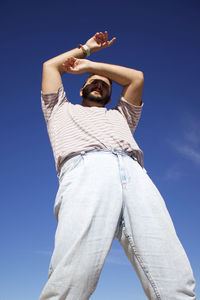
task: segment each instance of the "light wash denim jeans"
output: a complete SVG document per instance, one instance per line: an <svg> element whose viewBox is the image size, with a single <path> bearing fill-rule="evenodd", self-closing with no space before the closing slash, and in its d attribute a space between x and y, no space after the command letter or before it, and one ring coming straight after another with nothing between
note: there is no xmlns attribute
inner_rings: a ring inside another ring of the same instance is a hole
<svg viewBox="0 0 200 300"><path fill-rule="evenodd" d="M61 170L59 190L56 197L54 211L58 224L55 237L55 248L51 259L49 271L49 278L43 290L39 300L86 300L90 298L97 285L100 274L114 238L118 238L129 260L139 277L144 291L150 300L196 300L194 292L195 282L189 261L175 231L173 224L166 207L164 200L146 172L134 158L119 150L114 149L110 151L96 150L82 153L71 158L64 163Z"/></svg>

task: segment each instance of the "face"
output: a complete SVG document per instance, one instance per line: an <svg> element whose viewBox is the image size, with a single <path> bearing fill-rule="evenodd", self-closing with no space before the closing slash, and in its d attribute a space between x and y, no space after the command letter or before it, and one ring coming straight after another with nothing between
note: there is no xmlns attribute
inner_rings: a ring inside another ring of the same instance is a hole
<svg viewBox="0 0 200 300"><path fill-rule="evenodd" d="M105 77L97 75L94 75L88 79L84 86L82 90L82 97L85 99L101 104L101 106L103 106L109 102L111 93L111 85L108 79Z"/></svg>

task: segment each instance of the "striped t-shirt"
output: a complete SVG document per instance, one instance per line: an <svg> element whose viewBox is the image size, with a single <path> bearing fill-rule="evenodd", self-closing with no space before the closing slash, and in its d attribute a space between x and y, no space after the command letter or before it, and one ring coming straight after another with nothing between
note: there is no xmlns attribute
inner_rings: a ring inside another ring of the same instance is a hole
<svg viewBox="0 0 200 300"><path fill-rule="evenodd" d="M133 136L133 134L138 123L143 105L139 106L134 105L128 102L122 97L120 98L116 107L112 109L108 109L105 107L87 107L77 104L72 104L66 97L63 85L61 85L56 93L45 94L41 92L41 102L48 133L50 140L55 160L56 168L58 176L59 176L62 164L65 159L80 153L83 151L88 151L96 149L111 150L115 148L126 152L130 155L133 155L138 161L143 168L143 153L138 146Z"/></svg>

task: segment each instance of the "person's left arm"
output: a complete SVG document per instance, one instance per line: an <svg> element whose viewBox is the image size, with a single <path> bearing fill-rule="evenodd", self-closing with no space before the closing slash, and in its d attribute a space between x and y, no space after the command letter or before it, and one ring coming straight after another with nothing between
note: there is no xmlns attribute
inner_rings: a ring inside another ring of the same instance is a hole
<svg viewBox="0 0 200 300"><path fill-rule="evenodd" d="M63 70L70 73L74 74L89 73L93 73L97 75L104 76L114 81L123 87L123 90L121 94L125 99L127 101L132 104L139 106L142 104L142 95L144 80L143 72L129 68L121 66L104 63L95 62L85 59L77 59L73 57L67 59L63 65Z"/></svg>

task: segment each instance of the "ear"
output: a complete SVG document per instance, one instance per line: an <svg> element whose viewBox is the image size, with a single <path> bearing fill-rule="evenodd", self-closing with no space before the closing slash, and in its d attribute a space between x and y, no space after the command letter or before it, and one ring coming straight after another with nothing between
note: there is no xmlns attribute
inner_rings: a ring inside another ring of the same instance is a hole
<svg viewBox="0 0 200 300"><path fill-rule="evenodd" d="M82 89L83 91L82 87L80 91L80 96L82 97L83 94Z"/></svg>
<svg viewBox="0 0 200 300"><path fill-rule="evenodd" d="M111 101L111 97L110 96L109 100L106 105L108 105L110 102Z"/></svg>

